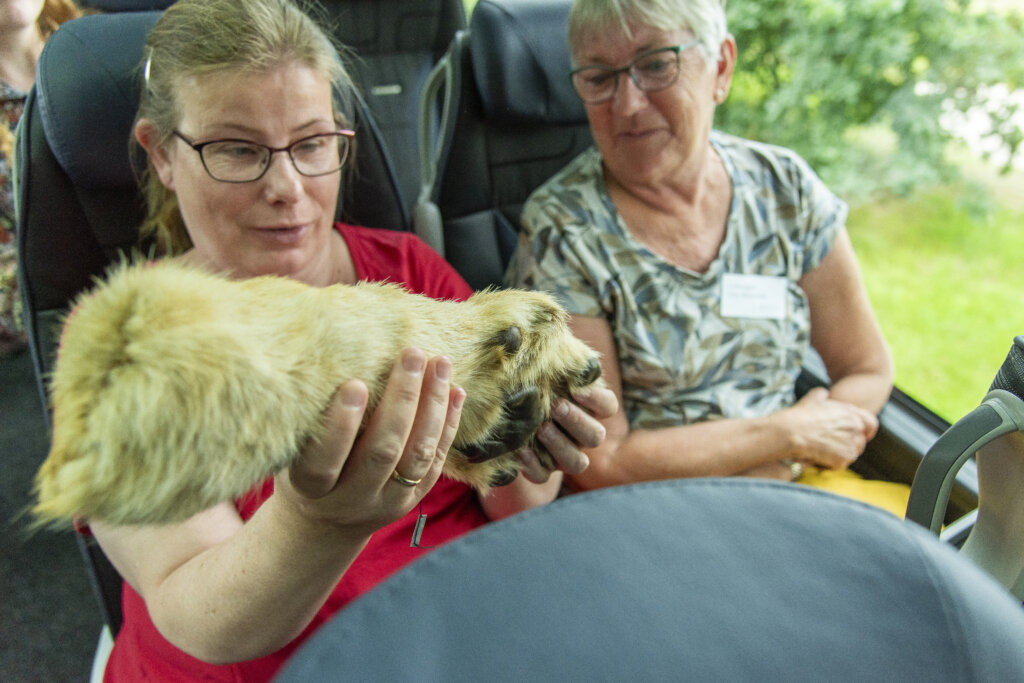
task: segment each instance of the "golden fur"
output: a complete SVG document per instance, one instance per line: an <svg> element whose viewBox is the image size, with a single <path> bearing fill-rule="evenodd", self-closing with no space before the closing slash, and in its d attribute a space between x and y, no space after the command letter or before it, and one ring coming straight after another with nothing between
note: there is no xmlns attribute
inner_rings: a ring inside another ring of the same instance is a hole
<svg viewBox="0 0 1024 683"><path fill-rule="evenodd" d="M66 522L76 515L121 524L162 523L182 520L215 504L236 499L264 478L290 465L307 439L318 436L324 411L337 387L348 378L359 378L368 384L372 409L402 348L412 346L453 359L454 382L467 390L460 428L444 469L447 475L481 488L516 474L516 460L508 452L530 441L556 398L596 382L600 367L594 352L568 332L565 312L544 294L520 291L480 291L464 303L442 302L407 292L398 285L364 283L316 289L286 278L266 277L234 281L171 262L118 267L95 291L80 299L66 323L51 386L53 433L51 452L36 477L36 517L44 523Z"/></svg>

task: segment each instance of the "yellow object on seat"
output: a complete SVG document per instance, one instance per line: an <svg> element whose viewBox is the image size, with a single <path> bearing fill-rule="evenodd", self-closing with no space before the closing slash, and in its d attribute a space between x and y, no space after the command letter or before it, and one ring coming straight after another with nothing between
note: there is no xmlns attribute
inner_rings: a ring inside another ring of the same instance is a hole
<svg viewBox="0 0 1024 683"><path fill-rule="evenodd" d="M909 485L893 482L866 479L849 470L823 470L815 468L806 468L797 483L833 493L869 504L887 511L901 519L905 517L910 490Z"/></svg>

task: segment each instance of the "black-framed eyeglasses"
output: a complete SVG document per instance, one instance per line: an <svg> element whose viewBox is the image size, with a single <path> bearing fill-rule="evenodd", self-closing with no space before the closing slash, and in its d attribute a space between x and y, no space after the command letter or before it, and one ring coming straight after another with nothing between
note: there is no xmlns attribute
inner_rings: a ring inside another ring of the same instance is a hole
<svg viewBox="0 0 1024 683"><path fill-rule="evenodd" d="M299 139L286 147L274 148L247 140L237 139L219 139L196 143L176 129L173 133L199 154L205 170L214 180L230 183L246 183L258 180L266 173L274 153L286 152L297 172L308 177L328 175L341 169L346 161L354 131L344 129L313 135Z"/></svg>
<svg viewBox="0 0 1024 683"><path fill-rule="evenodd" d="M654 49L640 54L625 67L617 68L600 65L583 66L571 71L570 76L576 92L586 104L598 104L612 99L617 91L620 75L626 73L641 92L652 92L670 87L677 79L680 72L679 56L682 52L699 45L700 41L695 39L684 44Z"/></svg>

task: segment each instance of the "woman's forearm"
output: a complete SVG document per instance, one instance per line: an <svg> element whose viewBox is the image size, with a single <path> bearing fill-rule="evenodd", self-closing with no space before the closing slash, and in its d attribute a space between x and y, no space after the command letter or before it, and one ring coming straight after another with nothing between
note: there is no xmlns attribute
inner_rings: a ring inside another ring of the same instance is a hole
<svg viewBox="0 0 1024 683"><path fill-rule="evenodd" d="M592 466L572 482L576 485L587 489L639 481L687 477L726 476L766 471L763 466L790 460L828 469L842 469L849 466L862 452L866 442L877 431L877 420L869 411L830 396L826 390L819 388L811 391L792 406L765 417L715 420L688 425L651 430L627 430L622 416L603 447L589 453ZM775 479L781 470L772 467Z"/></svg>
<svg viewBox="0 0 1024 683"><path fill-rule="evenodd" d="M890 395L893 387L891 372L875 371L848 375L834 382L830 389L830 396L835 399L858 406L876 415L882 410Z"/></svg>
<svg viewBox="0 0 1024 683"><path fill-rule="evenodd" d="M641 481L688 477L731 476L765 464L784 459L793 447L789 432L782 419L773 416L768 418L718 420L653 430L633 430L619 440L608 439L606 446L589 452L591 464L587 470L573 479L574 484L589 489Z"/></svg>
<svg viewBox="0 0 1024 683"><path fill-rule="evenodd" d="M189 557L178 566L169 567L163 576L117 566L145 600L153 622L168 641L198 659L217 664L248 660L274 652L295 638L308 625L342 575L365 546L370 533L349 531L302 517L272 496L249 521L239 527L235 532L192 555L187 547L181 554ZM133 534L147 534L147 530L115 529L116 540L98 524L93 531L111 559L128 556L119 549L141 540ZM160 538L147 537L150 547L160 547ZM169 543L179 542L172 536L167 537ZM194 536L192 542L205 543Z"/></svg>

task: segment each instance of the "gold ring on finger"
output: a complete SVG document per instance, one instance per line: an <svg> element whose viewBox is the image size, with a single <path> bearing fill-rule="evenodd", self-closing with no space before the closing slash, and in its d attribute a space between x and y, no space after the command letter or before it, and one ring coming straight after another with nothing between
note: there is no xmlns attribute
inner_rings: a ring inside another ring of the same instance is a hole
<svg viewBox="0 0 1024 683"><path fill-rule="evenodd" d="M408 487L413 487L419 484L423 479L415 479L415 480L407 478L402 475L396 469L392 472L391 477L392 479L402 485Z"/></svg>

